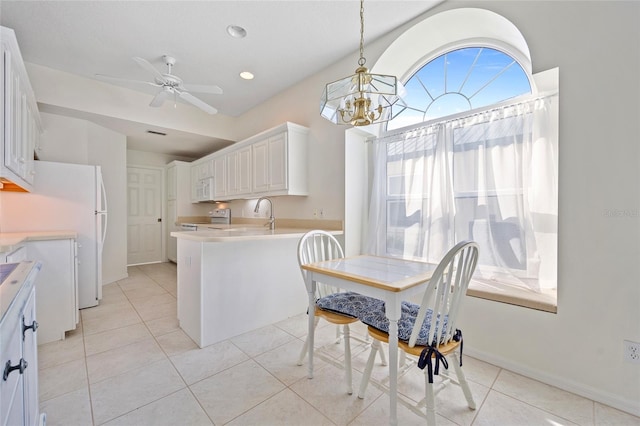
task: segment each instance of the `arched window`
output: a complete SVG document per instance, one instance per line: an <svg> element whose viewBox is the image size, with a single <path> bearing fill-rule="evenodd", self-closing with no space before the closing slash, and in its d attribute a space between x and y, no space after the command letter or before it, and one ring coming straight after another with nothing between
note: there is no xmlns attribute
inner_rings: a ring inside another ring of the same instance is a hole
<svg viewBox="0 0 640 426"><path fill-rule="evenodd" d="M434 38L425 36L434 26L418 25L409 30L385 52L376 65L393 70L403 78L406 93L393 107L391 120L373 142L373 176L367 250L375 254L397 256L437 262L455 242L468 239L478 242L481 248L474 284L482 283L481 296L486 298L487 288L525 288L528 294L552 295L546 310L555 312L555 290L557 283L557 130L558 122L557 69L532 75L527 45L513 26L503 19L474 9L469 11L449 11L431 18L432 23L453 29L448 42L437 47ZM493 40L480 34L488 26L483 23L476 29L480 35L473 34L474 28L458 30L450 25L449 18L460 18L463 12L493 19L494 25L504 25L507 41ZM432 44L420 55L418 40ZM528 300L513 303L531 306Z"/></svg>
<svg viewBox="0 0 640 426"><path fill-rule="evenodd" d="M387 130L392 130L488 106L525 94L531 93L531 86L528 76L515 59L499 50L487 47L466 47L445 53L428 62L410 77L404 86L406 92L404 96L393 109L394 118L387 124Z"/></svg>

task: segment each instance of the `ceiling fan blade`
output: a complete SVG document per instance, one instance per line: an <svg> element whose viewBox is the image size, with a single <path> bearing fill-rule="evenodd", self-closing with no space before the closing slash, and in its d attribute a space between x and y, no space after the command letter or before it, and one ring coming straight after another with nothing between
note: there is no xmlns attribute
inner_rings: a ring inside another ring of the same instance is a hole
<svg viewBox="0 0 640 426"><path fill-rule="evenodd" d="M183 85L181 88L189 92L203 93L212 94L222 94L223 90L219 86L213 85L197 85L189 84L187 85Z"/></svg>
<svg viewBox="0 0 640 426"><path fill-rule="evenodd" d="M162 82L166 82L165 78L151 63L144 59L140 57L133 57L133 60L137 62L136 63L149 72L152 73L157 80Z"/></svg>
<svg viewBox="0 0 640 426"><path fill-rule="evenodd" d="M119 82L126 83L130 83L150 85L156 87L162 87L160 86L162 85L147 81L145 81L128 79L99 74L95 74L95 76L101 80Z"/></svg>
<svg viewBox="0 0 640 426"><path fill-rule="evenodd" d="M178 92L180 97L181 98L186 101L206 112L209 114L215 114L218 112L217 109L211 106L204 102L187 92Z"/></svg>
<svg viewBox="0 0 640 426"><path fill-rule="evenodd" d="M170 95L170 91L166 90L162 90L155 96L149 105L152 107L160 107L164 102L166 98Z"/></svg>

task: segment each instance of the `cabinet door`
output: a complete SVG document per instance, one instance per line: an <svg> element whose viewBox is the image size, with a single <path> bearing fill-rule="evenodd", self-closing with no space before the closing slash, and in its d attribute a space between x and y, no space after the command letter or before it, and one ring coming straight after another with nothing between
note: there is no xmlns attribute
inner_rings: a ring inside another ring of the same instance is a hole
<svg viewBox="0 0 640 426"><path fill-rule="evenodd" d="M38 373L37 368L38 364L37 353L37 335L35 287L31 293L23 312L22 328L23 338L23 357L27 364L26 368L23 375L24 385L24 405L25 425L34 425L38 424L39 417L38 394Z"/></svg>
<svg viewBox="0 0 640 426"><path fill-rule="evenodd" d="M0 379L0 425L21 425L23 420L23 400L24 396L22 375L18 370L14 370L8 375L7 380ZM0 359L0 366L3 372L7 361L13 366L19 365L22 359L22 344L21 325L18 319L14 317L10 321L5 317L0 332L2 356ZM19 313L14 310L11 315L17 315Z"/></svg>
<svg viewBox="0 0 640 426"><path fill-rule="evenodd" d="M26 121L25 125L26 133L26 137L24 141L25 150L24 179L33 186L35 173L35 167L33 158L34 152L39 136L39 130L36 123L34 111L26 103Z"/></svg>
<svg viewBox="0 0 640 426"><path fill-rule="evenodd" d="M177 181L177 168L174 166L172 166L167 169L167 199L168 201L176 199Z"/></svg>
<svg viewBox="0 0 640 426"><path fill-rule="evenodd" d="M20 78L19 74L14 68L13 59L10 51L4 51L5 91L4 105L5 113L5 142L4 146L5 150L5 166L20 177L23 173L21 167L21 158L23 158L23 148L21 131L22 123L22 98L20 88Z"/></svg>
<svg viewBox="0 0 640 426"><path fill-rule="evenodd" d="M214 194L217 199L227 195L227 183L226 160L226 156L219 156L214 159Z"/></svg>
<svg viewBox="0 0 640 426"><path fill-rule="evenodd" d="M268 154L269 140L265 140L253 144L252 151L253 173L253 192L263 192L269 190L269 175Z"/></svg>
<svg viewBox="0 0 640 426"><path fill-rule="evenodd" d="M201 162L197 165L197 169L198 177L199 180L205 179L211 177L213 177L214 172L214 168L213 159L212 159Z"/></svg>
<svg viewBox="0 0 640 426"><path fill-rule="evenodd" d="M249 146L240 150L236 153L237 159L236 161L237 165L237 184L238 194L247 194L252 191L251 180L251 147Z"/></svg>
<svg viewBox="0 0 640 426"><path fill-rule="evenodd" d="M199 174L198 176L199 171L196 166L192 166L190 171L191 175L191 202L194 203L200 201L199 186Z"/></svg>
<svg viewBox="0 0 640 426"><path fill-rule="evenodd" d="M239 193L238 174L237 170L238 168L238 159L237 152L232 152L225 156L226 162L226 187L227 195L235 195Z"/></svg>
<svg viewBox="0 0 640 426"><path fill-rule="evenodd" d="M287 161L287 137L286 133L283 133L269 138L268 149L269 179L269 191L287 189L288 176L287 175L288 166Z"/></svg>
<svg viewBox="0 0 640 426"><path fill-rule="evenodd" d="M76 328L77 320L78 302L75 275L75 240L71 239L63 240L29 241L27 247L29 259L41 261L43 273L38 275L36 279L37 310L41 325L38 334L40 344L64 339L65 332Z"/></svg>

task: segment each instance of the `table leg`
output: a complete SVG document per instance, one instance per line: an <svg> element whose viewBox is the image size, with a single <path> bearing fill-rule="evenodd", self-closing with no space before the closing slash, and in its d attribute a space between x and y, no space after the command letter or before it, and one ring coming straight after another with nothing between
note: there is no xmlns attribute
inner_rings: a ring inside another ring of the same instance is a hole
<svg viewBox="0 0 640 426"><path fill-rule="evenodd" d="M389 342L388 346L389 354L389 386L390 412L389 425L397 425L397 389L398 367L398 321L400 317L400 300L388 300L386 304L386 314L389 321Z"/></svg>
<svg viewBox="0 0 640 426"><path fill-rule="evenodd" d="M315 316L315 292L316 282L311 278L311 273L307 273L306 278L306 285L308 293L308 300L309 304L308 311L308 338L307 336L308 344L308 378L313 379L313 364L314 342L314 334L315 328L314 324Z"/></svg>

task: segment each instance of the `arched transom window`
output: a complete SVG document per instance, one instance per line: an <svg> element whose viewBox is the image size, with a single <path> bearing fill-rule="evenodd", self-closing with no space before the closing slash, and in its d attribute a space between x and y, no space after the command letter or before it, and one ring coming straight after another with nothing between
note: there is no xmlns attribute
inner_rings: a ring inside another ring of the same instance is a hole
<svg viewBox="0 0 640 426"><path fill-rule="evenodd" d="M512 57L498 50L486 47L469 47L455 50L441 55L422 66L405 84L406 93L394 108L394 116L387 126L387 131L487 106L531 92L531 84L524 70Z"/></svg>

